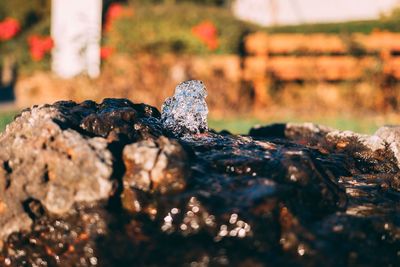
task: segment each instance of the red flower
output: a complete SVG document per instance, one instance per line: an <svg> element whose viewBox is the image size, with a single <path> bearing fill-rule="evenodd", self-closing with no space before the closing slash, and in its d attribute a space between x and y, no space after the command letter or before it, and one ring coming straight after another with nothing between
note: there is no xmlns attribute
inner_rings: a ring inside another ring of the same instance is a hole
<svg viewBox="0 0 400 267"><path fill-rule="evenodd" d="M109 6L109 7L106 14L105 26L105 30L108 31L110 31L113 23L114 21L122 16L124 12L122 5L117 3L114 3Z"/></svg>
<svg viewBox="0 0 400 267"><path fill-rule="evenodd" d="M15 19L11 18L7 18L1 22L0 23L0 40L8 40L13 38L21 29L19 22Z"/></svg>
<svg viewBox="0 0 400 267"><path fill-rule="evenodd" d="M197 25L192 28L192 33L203 42L207 46L209 50L214 50L218 48L218 38L217 29L213 23L209 21L205 21Z"/></svg>
<svg viewBox="0 0 400 267"><path fill-rule="evenodd" d="M106 16L107 20L112 20L117 18L121 16L122 16L123 12L123 8L121 4L115 3L114 3L110 5L108 9L107 14Z"/></svg>
<svg viewBox="0 0 400 267"><path fill-rule="evenodd" d="M47 36L44 36L32 35L28 37L28 43L31 56L34 61L38 61L42 60L46 53L50 51L54 47L54 43L51 37Z"/></svg>
<svg viewBox="0 0 400 267"><path fill-rule="evenodd" d="M112 3L108 8L105 18L104 30L107 32L111 30L113 25L114 21L122 17L131 17L134 13L132 8L130 7L125 7L118 3Z"/></svg>
<svg viewBox="0 0 400 267"><path fill-rule="evenodd" d="M108 58L113 54L114 50L112 47L101 47L100 53L100 57L102 60L106 60Z"/></svg>

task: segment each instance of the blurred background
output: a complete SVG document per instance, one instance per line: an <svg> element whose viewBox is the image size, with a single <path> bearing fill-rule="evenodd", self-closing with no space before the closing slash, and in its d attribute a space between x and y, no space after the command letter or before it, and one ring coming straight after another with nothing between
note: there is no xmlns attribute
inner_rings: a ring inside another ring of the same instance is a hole
<svg viewBox="0 0 400 267"><path fill-rule="evenodd" d="M87 99L100 100L106 97L126 97L135 102L145 102L159 108L166 97L171 96L176 85L184 80L199 79L205 82L209 94L207 100L210 110L210 126L217 129L227 129L235 133L246 133L252 125L259 123L311 121L342 129L371 133L384 124L400 124L400 1L396 0L191 0L28 0L0 1L0 132L18 111L34 104L49 103L62 99L81 101Z"/></svg>

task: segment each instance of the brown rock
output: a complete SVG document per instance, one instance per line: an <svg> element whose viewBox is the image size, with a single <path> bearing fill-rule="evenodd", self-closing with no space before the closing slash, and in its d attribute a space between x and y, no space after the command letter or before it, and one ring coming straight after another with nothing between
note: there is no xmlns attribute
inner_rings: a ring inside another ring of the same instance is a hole
<svg viewBox="0 0 400 267"><path fill-rule="evenodd" d="M177 192L182 191L186 185L186 179L188 175L188 166L187 162L188 158L186 153L182 146L176 141L162 136L156 140L146 140L126 146L123 151L123 160L126 168L126 172L123 178L124 188L123 199L131 199L128 201L123 202L127 204L123 206L129 210L136 210L140 209L138 205L130 206L135 203L134 199L136 194L129 189L134 189L146 192L158 192L162 194Z"/></svg>
<svg viewBox="0 0 400 267"><path fill-rule="evenodd" d="M23 230L30 231L32 220L41 215L43 210L52 215L63 215L74 210L74 205L108 200L115 190L114 185L115 181L111 181L111 177L114 173L113 165L119 157L123 146L127 143L149 139L156 139L163 133L159 122L160 114L156 108L143 104L134 104L126 99L105 99L99 104L89 100L78 104L71 101L60 101L50 105L35 106L22 112L7 128L0 136L0 205L0 240L4 240L10 233Z"/></svg>
<svg viewBox="0 0 400 267"><path fill-rule="evenodd" d="M0 194L0 201L7 209L3 211L0 220L0 238L2 239L12 232L29 229L31 220L24 208L24 203L32 199L38 200L49 213L62 214L70 210L74 203L92 201L108 198L111 192L112 186L110 179L112 172L112 154L107 149L106 139L97 137L92 138L84 136L72 129L63 129L60 124L66 121L66 117L58 108L47 106L40 106L24 112L12 123L8 126L6 130L0 137L0 143L2 147L0 154L0 179L1 183Z"/></svg>
<svg viewBox="0 0 400 267"><path fill-rule="evenodd" d="M124 178L124 183L132 187L145 191L157 191L161 193L165 193L184 190L186 183L186 178L188 171L186 166L187 156L185 151L181 145L176 141L163 136L156 140L147 140L125 146L123 153L123 158L126 168L126 172Z"/></svg>
<svg viewBox="0 0 400 267"><path fill-rule="evenodd" d="M89 100L82 103L62 102L25 111L0 137L0 244L0 265L15 266L187 266L191 265L232 266L269 265L274 266L395 266L398 261L400 173L393 151L389 149L390 137L368 136L333 130L313 124L279 124L252 130L252 136L242 136L209 132L177 139L163 138L164 129L160 123L158 111L146 105L136 105L125 99L108 99L99 105Z"/></svg>

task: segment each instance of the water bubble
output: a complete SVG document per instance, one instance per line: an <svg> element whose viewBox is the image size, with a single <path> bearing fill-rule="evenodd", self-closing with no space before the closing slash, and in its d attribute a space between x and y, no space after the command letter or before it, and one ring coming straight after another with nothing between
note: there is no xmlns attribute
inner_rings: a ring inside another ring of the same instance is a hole
<svg viewBox="0 0 400 267"><path fill-rule="evenodd" d="M97 265L98 261L96 257L91 257L89 260L92 265Z"/></svg>
<svg viewBox="0 0 400 267"><path fill-rule="evenodd" d="M246 230L244 229L240 229L238 233L238 237L243 238L246 236Z"/></svg>
<svg viewBox="0 0 400 267"><path fill-rule="evenodd" d="M164 128L168 130L177 136L191 134L196 134L204 132L208 129L207 120L208 108L205 99L207 95L207 92L203 82L196 80L189 80L191 81L186 81L180 84L176 87L174 96L167 98L162 106L162 113L161 118Z"/></svg>
<svg viewBox="0 0 400 267"><path fill-rule="evenodd" d="M301 243L298 247L298 253L301 257L302 256L305 254L306 250L304 245L302 244Z"/></svg>
<svg viewBox="0 0 400 267"><path fill-rule="evenodd" d="M172 208L171 211L172 214L177 214L179 211L179 209L177 208Z"/></svg>
<svg viewBox="0 0 400 267"><path fill-rule="evenodd" d="M223 237L227 235L228 233L227 228L229 228L225 225L221 225L220 230L218 234L219 236Z"/></svg>
<svg viewBox="0 0 400 267"><path fill-rule="evenodd" d="M238 218L238 215L236 213L232 213L229 222L231 224L237 223L236 222Z"/></svg>
<svg viewBox="0 0 400 267"><path fill-rule="evenodd" d="M192 209L193 212L196 213L200 211L198 210L200 210L198 206L194 206Z"/></svg>

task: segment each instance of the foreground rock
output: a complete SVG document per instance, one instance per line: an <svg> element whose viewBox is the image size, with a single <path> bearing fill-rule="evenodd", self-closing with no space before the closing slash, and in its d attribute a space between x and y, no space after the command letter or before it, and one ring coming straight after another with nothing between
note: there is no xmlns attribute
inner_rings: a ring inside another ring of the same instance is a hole
<svg viewBox="0 0 400 267"><path fill-rule="evenodd" d="M32 108L23 112L0 137L0 232L2 243L0 265L10 266L254 266L396 266L400 261L400 185L397 129L384 128L373 136L359 135L310 124L284 124L255 128L246 137L211 131L199 134L182 134L163 127L160 114L155 108L121 99L106 99L100 104L88 101L82 103L64 102Z"/></svg>
<svg viewBox="0 0 400 267"><path fill-rule="evenodd" d="M29 230L34 216L40 216L43 208L54 214L62 214L70 211L76 202L86 201L107 200L111 194L112 184L110 179L112 172L112 156L107 147L107 141L101 137L87 138L71 128L62 129L62 124L68 124L68 118L56 107L47 106L23 112L7 129L0 139L2 149L0 150L1 176L0 205L2 206L0 220L0 236L3 240L13 231Z"/></svg>
<svg viewBox="0 0 400 267"><path fill-rule="evenodd" d="M107 99L99 105L89 100L78 105L73 102L58 102L53 105L46 105L30 109L22 112L0 137L1 148L0 153L0 220L0 239L6 238L10 233L30 229L35 218L45 212L61 215L67 213L73 209L74 204L82 202L107 201L112 194L115 181L112 181L113 167L113 147L115 143L130 142L161 135L161 129L153 123L151 129L147 125L151 119L157 119L160 115L156 109L145 105L135 105L126 100Z"/></svg>

